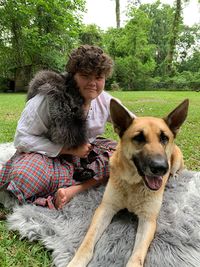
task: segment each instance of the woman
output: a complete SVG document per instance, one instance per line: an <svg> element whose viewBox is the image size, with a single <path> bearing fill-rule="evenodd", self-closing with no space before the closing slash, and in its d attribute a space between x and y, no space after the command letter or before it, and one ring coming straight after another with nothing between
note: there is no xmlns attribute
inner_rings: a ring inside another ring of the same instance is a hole
<svg viewBox="0 0 200 267"><path fill-rule="evenodd" d="M84 45L72 51L66 66L67 74L60 74L50 71L43 71L38 73L31 82L29 87L26 107L23 112L17 126L14 143L17 150L16 154L5 164L0 172L0 187L5 186L7 191L13 194L18 199L19 203L30 202L52 208L61 209L72 197L78 193L98 185L107 179L109 175L109 169L108 162L117 142L96 137L103 133L106 122L110 122L109 104L111 97L108 93L104 92L105 80L112 74L113 62L110 57L103 52L100 48L95 46Z"/></svg>

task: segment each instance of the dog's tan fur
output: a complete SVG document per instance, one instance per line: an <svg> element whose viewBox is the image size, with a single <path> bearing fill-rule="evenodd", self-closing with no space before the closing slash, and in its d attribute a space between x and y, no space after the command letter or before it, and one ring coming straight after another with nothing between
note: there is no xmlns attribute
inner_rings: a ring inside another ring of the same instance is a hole
<svg viewBox="0 0 200 267"><path fill-rule="evenodd" d="M174 139L178 130L184 121L187 115L188 105L188 99L182 103L165 118L163 119L151 117L144 117L132 118L127 110L116 101L111 99L111 114L114 126L120 137L120 140L116 150L111 158L110 163L111 168L109 180L101 203L94 215L92 222L84 240L68 267L85 267L92 258L94 247L96 243L106 228L110 223L114 215L120 210L126 208L138 216L138 227L133 252L126 266L127 267L142 267L150 244L154 236L156 229L156 222L162 203L164 189L170 173L174 174L183 167L183 160L181 151L174 143ZM145 177L151 175L154 177L160 177L160 173L165 172L162 176L161 185L157 180L153 178L153 184L149 183L153 189L147 186L143 177L143 171ZM152 171L157 174L152 174Z"/></svg>

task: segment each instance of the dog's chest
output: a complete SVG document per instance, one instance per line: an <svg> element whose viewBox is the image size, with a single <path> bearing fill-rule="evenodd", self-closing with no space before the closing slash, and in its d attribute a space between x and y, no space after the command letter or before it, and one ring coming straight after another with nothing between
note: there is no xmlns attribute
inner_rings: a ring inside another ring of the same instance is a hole
<svg viewBox="0 0 200 267"><path fill-rule="evenodd" d="M127 186L125 190L126 190L126 198L125 203L126 207L129 211L134 213L137 215L145 214L149 214L149 215L156 212L157 213L160 208L161 203L161 199L155 194L154 193L147 190L146 190L144 186L139 184L140 185L132 186Z"/></svg>

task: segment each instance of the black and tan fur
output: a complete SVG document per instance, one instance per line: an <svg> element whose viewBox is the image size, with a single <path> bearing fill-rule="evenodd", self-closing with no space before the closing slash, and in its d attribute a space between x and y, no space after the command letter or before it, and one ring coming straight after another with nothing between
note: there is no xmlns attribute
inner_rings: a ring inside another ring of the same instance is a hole
<svg viewBox="0 0 200 267"><path fill-rule="evenodd" d="M98 240L106 228L110 223L114 215L120 210L126 208L138 216L138 227L133 252L125 267L142 267L144 263L149 246L153 240L156 229L156 222L161 207L165 185L169 177L170 173L174 174L183 167L183 161L182 154L179 148L174 144L174 140L179 129L186 118L188 109L189 101L185 100L164 119L152 117L142 117L132 118L128 112L115 100L111 100L111 115L115 129L120 136L120 140L116 150L111 158L110 163L111 169L110 176L102 201L95 213L89 229L80 247L72 260L67 266L70 267L85 267L92 258L95 245Z"/></svg>
<svg viewBox="0 0 200 267"><path fill-rule="evenodd" d="M84 100L80 93L75 81L72 75L67 73L60 74L53 71L46 70L42 70L36 74L30 83L27 95L27 100L29 100L38 94L43 95L45 99L46 105L46 112L48 115L48 122L46 126L47 130L45 137L46 137L56 144L60 144L64 145L69 148L77 147L86 143L88 138L87 135L87 123L85 118L85 114L83 108Z"/></svg>

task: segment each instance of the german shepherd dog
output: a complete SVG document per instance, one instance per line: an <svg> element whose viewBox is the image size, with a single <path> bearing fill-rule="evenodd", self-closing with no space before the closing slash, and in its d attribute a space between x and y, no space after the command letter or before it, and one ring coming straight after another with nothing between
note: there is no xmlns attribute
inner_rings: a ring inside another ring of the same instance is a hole
<svg viewBox="0 0 200 267"><path fill-rule="evenodd" d="M125 267L143 267L147 251L154 237L156 229L156 222L161 207L165 186L170 175L173 175L183 167L183 161L182 154L179 148L174 144L174 140L180 127L185 120L187 115L189 103L188 98L184 101L167 116L164 119L152 117L139 117L133 118L127 110L116 100L112 99L110 106L112 119L115 131L119 134L120 140L114 153L110 160L110 175L101 204L96 210L88 231L80 247L72 260L67 266L70 267L85 267L91 260L96 243L110 223L114 215L120 210L126 208L138 216L138 227L132 254Z"/></svg>

